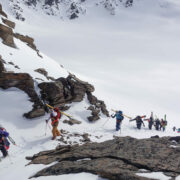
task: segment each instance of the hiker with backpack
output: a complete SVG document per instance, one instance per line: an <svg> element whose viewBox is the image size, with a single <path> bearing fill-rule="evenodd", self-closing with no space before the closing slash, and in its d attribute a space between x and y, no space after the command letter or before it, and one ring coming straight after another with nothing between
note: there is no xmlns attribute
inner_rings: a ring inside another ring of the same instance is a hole
<svg viewBox="0 0 180 180"><path fill-rule="evenodd" d="M10 144L7 138L8 138L9 134L3 127L0 127L0 150L2 153L4 158L5 157L8 155L8 151Z"/></svg>
<svg viewBox="0 0 180 180"><path fill-rule="evenodd" d="M46 123L48 123L48 122L51 118L51 124L53 128L52 131L52 136L53 134L52 140L55 140L57 136L60 136L60 130L59 132L58 127L59 121L61 117L61 113L59 109L58 108L54 108L50 110L50 116L48 120L46 120Z"/></svg>
<svg viewBox="0 0 180 180"><path fill-rule="evenodd" d="M138 129L141 129L142 123L144 127L145 127L144 123L142 119L144 117L138 116L136 118L136 124Z"/></svg>
<svg viewBox="0 0 180 180"><path fill-rule="evenodd" d="M162 127L163 130L164 132L167 125L167 121L162 119L161 120L161 126L160 131Z"/></svg>
<svg viewBox="0 0 180 180"><path fill-rule="evenodd" d="M150 118L146 119L144 119L144 121L148 121L148 128L151 130L154 122L153 113L152 111L151 114Z"/></svg>
<svg viewBox="0 0 180 180"><path fill-rule="evenodd" d="M141 129L142 123L145 128L145 125L142 119L143 118L147 117L145 115L143 116L135 116L137 117L128 121L136 121L136 125L138 129Z"/></svg>
<svg viewBox="0 0 180 180"><path fill-rule="evenodd" d="M156 118L154 126L155 126L155 129L159 131L161 127L161 123L159 119L157 118Z"/></svg>
<svg viewBox="0 0 180 180"><path fill-rule="evenodd" d="M119 131L121 129L121 125L123 118L124 120L123 112L121 111L115 111L117 112L113 115L110 116L113 118L117 117L116 118L116 131Z"/></svg>

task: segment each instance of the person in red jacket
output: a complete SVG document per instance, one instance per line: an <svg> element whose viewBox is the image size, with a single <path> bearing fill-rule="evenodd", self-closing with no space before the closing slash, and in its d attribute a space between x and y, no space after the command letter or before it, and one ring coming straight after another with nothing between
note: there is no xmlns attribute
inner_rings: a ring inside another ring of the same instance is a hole
<svg viewBox="0 0 180 180"><path fill-rule="evenodd" d="M60 130L59 132L58 127L59 121L61 117L61 113L59 109L57 108L53 108L55 109L51 109L50 117L47 121L46 119L47 124L48 122L51 118L51 122L52 128L53 126L52 133L53 135L52 140L56 139L57 136L60 136Z"/></svg>

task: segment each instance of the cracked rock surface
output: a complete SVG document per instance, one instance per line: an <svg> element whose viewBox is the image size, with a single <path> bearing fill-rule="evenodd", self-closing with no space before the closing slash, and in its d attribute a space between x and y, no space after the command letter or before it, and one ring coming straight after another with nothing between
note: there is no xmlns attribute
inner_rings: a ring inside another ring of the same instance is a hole
<svg viewBox="0 0 180 180"><path fill-rule="evenodd" d="M54 150L47 151L39 153L31 157L27 157L27 159L32 161L28 164L49 164L53 162L57 162L56 164L48 167L36 173L33 177L56 175L59 175L73 173L89 172L100 176L104 178L115 180L124 179L149 179L142 177L136 175L137 172L142 169L148 170L150 172L162 172L167 175L174 177L180 175L180 149L177 141L177 147L172 146L173 142L169 137L157 138L143 139L139 140L131 137L116 137L115 139L107 141L100 143L88 143L83 145L63 146L59 146Z"/></svg>

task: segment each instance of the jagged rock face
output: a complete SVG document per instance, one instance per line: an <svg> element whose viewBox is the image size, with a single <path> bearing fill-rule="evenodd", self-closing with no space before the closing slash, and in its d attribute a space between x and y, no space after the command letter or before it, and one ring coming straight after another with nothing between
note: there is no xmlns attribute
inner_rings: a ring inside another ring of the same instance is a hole
<svg viewBox="0 0 180 180"><path fill-rule="evenodd" d="M11 28L13 28L14 30L15 26L15 23L7 19L2 18L3 23L10 27Z"/></svg>
<svg viewBox="0 0 180 180"><path fill-rule="evenodd" d="M39 88L41 89L41 95L43 100L47 102L53 106L63 106L67 103L77 102L81 102L84 98L86 94L87 94L89 101L93 106L90 108L87 109L92 111L92 116L88 117L89 121L95 121L99 119L100 119L100 112L101 112L107 116L109 116L109 114L103 101L98 100L95 96L92 95L93 90L94 92L94 87L88 83L80 80L73 75L70 75L66 78L60 78L53 82L44 82L39 84Z"/></svg>
<svg viewBox="0 0 180 180"><path fill-rule="evenodd" d="M86 92L89 92L94 91L94 87L91 85L82 81L75 79L71 76L71 75L66 78L60 78L53 82L48 83L44 82L38 85L41 90L42 98L46 101L53 105L61 105L67 103L76 102L80 102L82 101L84 97Z"/></svg>
<svg viewBox="0 0 180 180"><path fill-rule="evenodd" d="M7 14L2 10L2 5L0 3L0 15L1 15L7 18Z"/></svg>
<svg viewBox="0 0 180 180"><path fill-rule="evenodd" d="M0 38L4 39L3 40L3 42L4 44L9 46L15 48L16 46L14 42L13 36L13 32L12 29L2 24L0 24Z"/></svg>
<svg viewBox="0 0 180 180"><path fill-rule="evenodd" d="M42 57L39 53L39 51L34 43L34 39L33 38L26 35L27 36L22 35L18 33L13 33L13 36L18 39L19 39L23 42L24 42L30 47L36 51L38 56Z"/></svg>
<svg viewBox="0 0 180 180"><path fill-rule="evenodd" d="M23 73L1 73L0 76L0 87L4 89L7 89L13 87L19 88L21 90L25 92L29 95L31 101L34 102L33 109L33 110L28 113L26 113L24 114L26 118L33 118L41 116L45 114L45 109L44 111L43 105L41 101L36 93L34 89L34 82L32 78L29 74Z"/></svg>
<svg viewBox="0 0 180 180"><path fill-rule="evenodd" d="M1 73L6 71L4 66L3 61L1 55L0 56L0 75Z"/></svg>
<svg viewBox="0 0 180 180"><path fill-rule="evenodd" d="M47 151L38 153L32 157L28 157L27 159L32 160L30 164L48 164L59 161L60 162L42 170L37 173L33 177L45 176L54 175L59 175L73 173L89 172L100 176L104 178L116 180L123 179L147 179L137 176L136 174L140 169L144 169L151 172L163 172L173 177L180 175L180 157L179 155L180 151L179 144L175 144L178 146L175 148L170 146L173 144L169 137L158 138L144 139L139 140L134 138L128 137L119 137L102 143L91 143L85 144L81 146L77 145L71 146L59 146L54 150ZM82 160L86 158L89 158L89 160Z"/></svg>

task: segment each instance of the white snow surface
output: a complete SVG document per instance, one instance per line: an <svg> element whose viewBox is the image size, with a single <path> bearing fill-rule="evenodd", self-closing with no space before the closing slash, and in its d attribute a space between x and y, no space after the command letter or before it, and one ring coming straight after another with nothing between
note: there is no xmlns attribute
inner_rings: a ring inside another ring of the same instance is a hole
<svg viewBox="0 0 180 180"><path fill-rule="evenodd" d="M154 135L165 136L173 136L178 134L172 131L173 126L180 127L179 117L180 113L179 109L180 103L180 81L179 77L180 59L179 49L180 43L180 5L179 0L136 0L134 5L130 8L118 7L114 16L110 15L104 8L94 6L90 1L86 1L89 8L85 15L73 21L61 20L58 16L54 17L43 14L40 8L32 13L32 10L21 4L23 10L23 15L26 19L24 23L16 20L10 10L6 0L0 0L10 19L16 22L16 27L14 31L29 35L35 38L35 43L42 53L43 58L38 57L36 52L20 41L15 39L18 49L9 48L0 42L0 53L2 57L7 63L11 61L21 69L16 69L12 64L6 64L5 67L10 71L30 73L33 78L39 78L48 81L44 76L33 71L38 68L44 68L48 71L48 75L56 78L68 76L68 71L60 66L60 63L83 80L93 83L96 89L95 94L98 98L103 99L109 108L120 109L126 114L132 117L139 115L150 115L151 110L160 118L167 114L168 125L165 132L155 131L156 130L149 131L146 122L146 127L139 131L135 127L135 122L129 123L127 117L122 124L122 130L120 136L132 136L136 138L147 138ZM29 161L25 160L25 156L30 156L41 151L54 148L60 143L57 141L51 141L51 131L47 127L47 134L45 137L45 122L44 120L48 118L48 114L44 117L28 120L22 117L22 114L31 110L32 105L28 100L28 96L23 92L15 88L7 90L0 90L0 124L3 124L16 142L18 146L11 145L9 152L10 156L0 163L0 174L1 180L10 180L16 177L20 179L26 179L38 171L47 166L41 165L35 165L25 166ZM100 142L113 138L113 135L117 135L115 131L115 119L108 119L102 116L101 120L94 123L90 123L85 119L90 113L87 109L88 105L86 96L82 103L73 103L71 109L65 113L72 115L76 119L81 120L83 124L71 126L62 123L64 116L58 128L64 129L73 133L87 133L91 134L90 140ZM45 177L40 177L37 179L92 179L90 180L100 179L99 177L86 173L74 175L69 175ZM75 137L70 140L75 142L81 140ZM166 177L158 174L160 180ZM94 136L101 137L98 139Z"/></svg>

